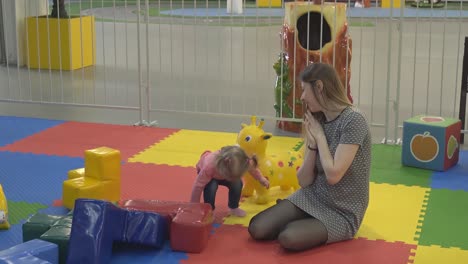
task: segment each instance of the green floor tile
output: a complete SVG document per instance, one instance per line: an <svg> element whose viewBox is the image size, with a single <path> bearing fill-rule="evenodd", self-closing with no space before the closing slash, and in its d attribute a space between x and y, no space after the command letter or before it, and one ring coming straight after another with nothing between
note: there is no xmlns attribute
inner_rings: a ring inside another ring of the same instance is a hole
<svg viewBox="0 0 468 264"><path fill-rule="evenodd" d="M430 187L430 177L433 171L422 169L403 166L401 162L401 154L402 150L401 146L386 145L380 144L374 144L372 147L371 179L371 181L377 183L400 184L410 186Z"/></svg>
<svg viewBox="0 0 468 264"><path fill-rule="evenodd" d="M460 191L455 191L439 189L433 189L430 193L426 210L419 235L420 235L418 244L426 246L431 245L439 245L445 247L458 247L468 251L468 192Z"/></svg>
<svg viewBox="0 0 468 264"><path fill-rule="evenodd" d="M39 203L35 203L17 202L9 200L6 202L8 203L9 217L9 222L11 225L19 223L21 220L26 219L31 215L35 213L40 209L45 208L47 208L47 206Z"/></svg>

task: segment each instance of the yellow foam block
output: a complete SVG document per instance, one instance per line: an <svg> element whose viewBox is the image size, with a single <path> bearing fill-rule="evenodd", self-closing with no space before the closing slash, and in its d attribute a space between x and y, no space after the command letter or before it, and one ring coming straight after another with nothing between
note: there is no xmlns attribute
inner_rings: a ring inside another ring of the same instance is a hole
<svg viewBox="0 0 468 264"><path fill-rule="evenodd" d="M257 7L282 7L282 1L280 0L257 0Z"/></svg>
<svg viewBox="0 0 468 264"><path fill-rule="evenodd" d="M185 167L194 167L198 161L202 153L206 150L217 150L224 146L236 144L237 133L215 132L191 130L181 130L157 143L140 153L130 158L127 162L135 162L174 165ZM283 152L286 150L292 150L301 140L300 138L288 137L278 137L274 136L269 141L268 152Z"/></svg>
<svg viewBox="0 0 468 264"><path fill-rule="evenodd" d="M85 171L86 177L91 177L96 179L107 180L120 180L121 164L121 156L120 151L111 148L105 147L101 147L85 151Z"/></svg>
<svg viewBox="0 0 468 264"><path fill-rule="evenodd" d="M393 1L393 8L400 8L401 6L401 0L386 0L382 0L382 2L381 7L384 8L392 8L392 1Z"/></svg>
<svg viewBox="0 0 468 264"><path fill-rule="evenodd" d="M274 187L270 189L269 195L270 199L269 200L270 202L266 204L258 204L255 202L254 197L245 198L239 205L240 208L246 211L246 216L244 217L229 216L225 218L223 223L229 225L234 225L239 224L247 227L252 217L264 210L276 204L276 199L284 199L294 192L291 190L287 191L283 191L278 187Z"/></svg>
<svg viewBox="0 0 468 264"><path fill-rule="evenodd" d="M68 179L71 179L83 177L85 176L85 168L78 168L80 169L70 170L68 173Z"/></svg>
<svg viewBox="0 0 468 264"><path fill-rule="evenodd" d="M101 186L102 190L98 193L102 196L96 196L95 199L107 200L108 201L112 202L116 202L120 200L121 188L121 182L119 181L103 181L102 183L101 181Z"/></svg>
<svg viewBox="0 0 468 264"><path fill-rule="evenodd" d="M93 65L94 65L96 60L95 51L96 36L95 35L95 20L93 16L72 17L68 19L47 18L46 16L40 16L38 17L30 17L26 18L27 33L26 37L28 54L28 66L32 68L72 70Z"/></svg>
<svg viewBox="0 0 468 264"><path fill-rule="evenodd" d="M74 206L75 200L79 198L84 198L104 200L115 202L120 199L120 181L100 181L93 178L84 177L82 178L77 178L64 181L63 186L63 205L67 208L72 209Z"/></svg>
<svg viewBox="0 0 468 264"><path fill-rule="evenodd" d="M70 179L63 182L63 190L62 199L63 205L67 208L72 209L74 206L75 200L79 198L92 198L94 192L96 196L99 196L98 192L100 191L100 181L92 178L82 177L84 178L80 178Z"/></svg>
<svg viewBox="0 0 468 264"><path fill-rule="evenodd" d="M369 206L360 229L355 237L364 237L372 240L381 239L391 242L400 241L410 244L416 244L415 235L420 217L421 211L427 204L427 198L429 189L415 186L410 187L401 185L380 184L370 183L370 199Z"/></svg>
<svg viewBox="0 0 468 264"><path fill-rule="evenodd" d="M8 221L8 207L6 197L3 191L3 189L1 185L0 186L0 229L9 229L10 227L10 225Z"/></svg>
<svg viewBox="0 0 468 264"><path fill-rule="evenodd" d="M418 246L416 250L412 253L415 253L415 256L410 257L414 261L413 264L438 264L442 263L459 264L463 264L468 263L468 250L463 250L456 248L443 248L439 246Z"/></svg>

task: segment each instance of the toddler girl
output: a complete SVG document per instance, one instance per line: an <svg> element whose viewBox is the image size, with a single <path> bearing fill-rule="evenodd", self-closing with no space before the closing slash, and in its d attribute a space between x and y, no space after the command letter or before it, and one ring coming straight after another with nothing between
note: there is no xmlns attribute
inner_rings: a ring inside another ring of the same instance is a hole
<svg viewBox="0 0 468 264"><path fill-rule="evenodd" d="M200 159L196 166L198 176L194 183L191 198L191 202L200 202L201 193L203 192L204 202L211 204L214 211L215 207L215 199L218 185L226 186L229 190L229 198L228 205L231 214L241 217L246 215L245 211L238 207L241 195L243 184L241 178L247 171L267 189L269 186L269 182L261 173L257 167L257 161L255 157L249 158L245 152L238 146L226 146L214 152L206 151L202 154Z"/></svg>

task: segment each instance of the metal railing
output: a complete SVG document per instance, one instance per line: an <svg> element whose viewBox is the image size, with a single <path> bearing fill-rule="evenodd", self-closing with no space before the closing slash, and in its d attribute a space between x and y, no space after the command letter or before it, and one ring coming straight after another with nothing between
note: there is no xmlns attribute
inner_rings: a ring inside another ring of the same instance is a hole
<svg viewBox="0 0 468 264"><path fill-rule="evenodd" d="M274 107L277 76L273 67L285 48L280 37L285 14L284 3L279 7L256 7L256 2L243 0L243 14L227 13L226 1L210 1L96 0L66 0L67 12L81 21L85 16L95 17L95 65L72 70L34 69L28 66L29 30L23 19L13 19L9 16L36 17L46 15L50 12L50 3L46 1L45 12L36 6L26 4L16 9L16 13L8 13L6 8L2 8L4 36L2 65L0 69L0 101L24 103L55 104L138 110L141 115L137 123L149 125L161 114L182 113L210 116L239 117L257 115L271 120L300 121L302 117L295 112L297 102L293 100L293 114L286 117L281 106L279 114ZM382 8L379 0L367 8L354 8L354 3L348 0L346 12L347 31L352 41L350 57L345 58L351 68L350 75L345 77L349 81L354 104L366 112L374 131L374 137L383 138L387 142L394 142L401 137L401 125L404 120L416 114L423 114L458 117L463 40L468 34L468 27L463 26L468 17L468 3L461 1L446 1L426 7L412 6L410 1L398 8ZM48 46L48 56L66 47L67 43L55 43ZM331 20L320 20L321 26L327 22L333 29L339 19L335 10ZM332 63L340 59L334 46ZM46 23L58 23L57 19L45 18ZM320 4L318 10L337 2ZM80 35L84 34L80 25ZM298 81L294 77L293 86Z"/></svg>

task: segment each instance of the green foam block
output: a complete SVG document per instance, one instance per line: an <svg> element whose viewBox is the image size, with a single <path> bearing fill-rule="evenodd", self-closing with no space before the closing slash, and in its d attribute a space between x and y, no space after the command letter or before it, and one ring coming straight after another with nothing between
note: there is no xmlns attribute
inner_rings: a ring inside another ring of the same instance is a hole
<svg viewBox="0 0 468 264"><path fill-rule="evenodd" d="M41 213L37 213L32 216L24 223L22 227L23 233L23 242L25 242L34 239L41 239L58 245L59 249L59 261L61 264L65 264L68 253L68 242L70 237L72 222L73 215L73 211L70 211L67 215L63 216L49 215Z"/></svg>
<svg viewBox="0 0 468 264"><path fill-rule="evenodd" d="M59 249L59 263L64 264L66 263L68 252L68 244L70 236L72 224L72 215L68 214L68 215L62 217L51 225L50 229L40 236L40 239L53 243L58 245Z"/></svg>
<svg viewBox="0 0 468 264"><path fill-rule="evenodd" d="M39 239L41 235L48 231L53 224L63 216L57 216L44 214L40 213L36 213L29 218L22 226L23 236L23 242L27 242L27 241L35 239Z"/></svg>

